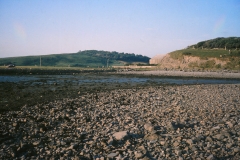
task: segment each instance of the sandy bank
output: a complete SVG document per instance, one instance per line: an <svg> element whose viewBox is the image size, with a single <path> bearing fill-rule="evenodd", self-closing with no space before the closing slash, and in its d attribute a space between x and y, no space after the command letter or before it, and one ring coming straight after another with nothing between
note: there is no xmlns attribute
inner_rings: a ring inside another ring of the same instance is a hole
<svg viewBox="0 0 240 160"><path fill-rule="evenodd" d="M194 77L211 78L235 78L240 79L240 72L236 73L224 72L194 72L176 71L132 71L128 72L122 72L119 74L132 74L149 75L166 76L186 77Z"/></svg>

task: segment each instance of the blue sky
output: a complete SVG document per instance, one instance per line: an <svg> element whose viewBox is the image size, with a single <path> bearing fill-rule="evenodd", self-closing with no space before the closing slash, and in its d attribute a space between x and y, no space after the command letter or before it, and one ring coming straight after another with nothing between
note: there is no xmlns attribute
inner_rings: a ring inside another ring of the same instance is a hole
<svg viewBox="0 0 240 160"><path fill-rule="evenodd" d="M189 45L194 44L200 41L221 37L240 37L240 0L140 0L44 0L0 0L0 58L7 57L34 55L39 55L65 53L73 53L82 50L90 50L90 49L140 54L152 57L157 54L165 54L172 51L185 48Z"/></svg>

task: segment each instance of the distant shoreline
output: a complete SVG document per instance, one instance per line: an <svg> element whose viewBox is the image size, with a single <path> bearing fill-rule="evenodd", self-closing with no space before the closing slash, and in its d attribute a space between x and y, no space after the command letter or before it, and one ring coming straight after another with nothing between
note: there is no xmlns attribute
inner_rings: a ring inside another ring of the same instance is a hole
<svg viewBox="0 0 240 160"><path fill-rule="evenodd" d="M41 68L37 67L29 67L31 68L26 67L6 68L1 68L0 66L0 75L68 75L89 74L112 74L125 75L132 76L130 75L141 76L153 76L170 77L201 78L209 78L230 79L240 79L240 71L237 70L233 71L223 71L225 70L217 71L191 71L169 70L152 70L144 71L124 69L120 69L120 71L112 68L80 68L68 67L64 68L44 67Z"/></svg>
<svg viewBox="0 0 240 160"><path fill-rule="evenodd" d="M162 76L179 77L185 77L208 78L222 78L227 79L225 78L234 79L240 79L240 72L233 73L231 72L199 72L193 71L195 72L176 71L165 71L159 70L161 71L134 71L122 72L118 74L127 74L146 75Z"/></svg>

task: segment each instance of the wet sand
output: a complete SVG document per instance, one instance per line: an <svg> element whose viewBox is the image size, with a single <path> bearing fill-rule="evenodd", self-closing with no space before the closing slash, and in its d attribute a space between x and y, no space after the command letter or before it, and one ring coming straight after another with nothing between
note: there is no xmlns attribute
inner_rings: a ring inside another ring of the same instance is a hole
<svg viewBox="0 0 240 160"><path fill-rule="evenodd" d="M56 100L64 98L76 98L83 94L90 93L106 92L117 89L123 89L140 88L152 86L176 85L209 84L240 84L240 79L213 79L178 77L152 75L146 74L142 75L136 74L130 74L96 73L80 73L82 74L54 75L8 75L0 76L0 111L14 110L18 110L25 105L29 106L34 105L40 103L45 103Z"/></svg>

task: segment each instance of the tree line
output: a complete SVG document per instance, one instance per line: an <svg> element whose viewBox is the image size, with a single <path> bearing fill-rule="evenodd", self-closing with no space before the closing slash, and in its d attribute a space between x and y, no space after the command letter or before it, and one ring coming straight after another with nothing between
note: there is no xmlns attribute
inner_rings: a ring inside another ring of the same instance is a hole
<svg viewBox="0 0 240 160"><path fill-rule="evenodd" d="M78 53L89 55L91 56L105 58L110 60L114 60L127 62L131 63L132 62L141 62L148 63L150 58L146 56L141 55L137 55L133 53L125 53L121 52L121 53L115 51L109 52L111 51L105 51L91 50L88 50L84 51L79 51Z"/></svg>
<svg viewBox="0 0 240 160"><path fill-rule="evenodd" d="M216 48L221 49L231 50L234 49L239 50L240 48L240 37L230 37L226 38L222 37L218 37L220 38L217 38L209 40L198 42L198 43L187 47L187 48L204 49L204 48L209 49L215 49L213 48L218 49Z"/></svg>

